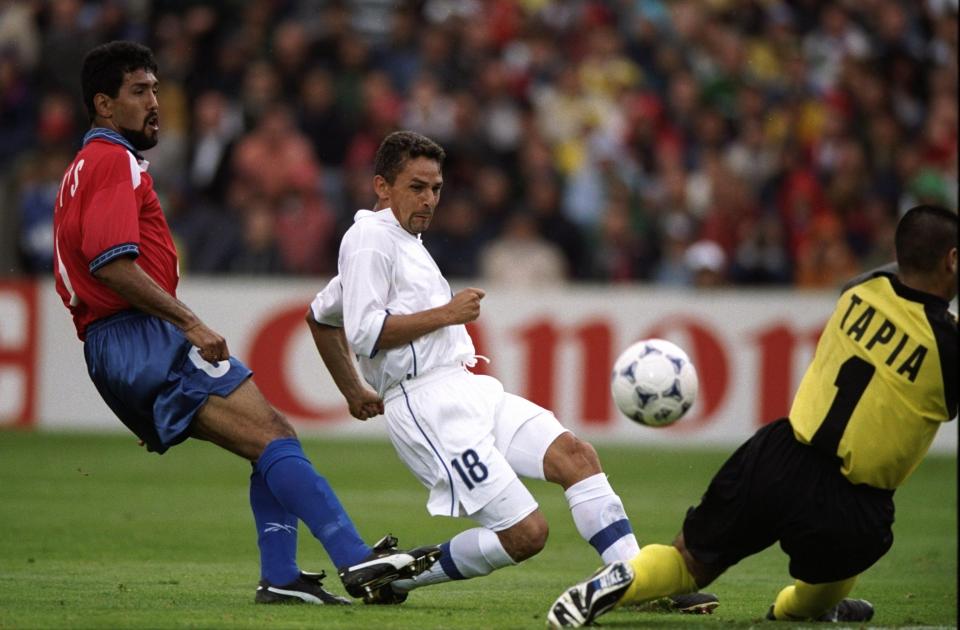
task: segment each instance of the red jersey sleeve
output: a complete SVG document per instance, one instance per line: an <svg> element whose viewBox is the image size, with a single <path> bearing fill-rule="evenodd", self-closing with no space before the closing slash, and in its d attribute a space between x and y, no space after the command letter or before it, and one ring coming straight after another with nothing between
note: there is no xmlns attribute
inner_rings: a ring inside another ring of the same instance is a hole
<svg viewBox="0 0 960 630"><path fill-rule="evenodd" d="M91 273L119 256L138 257L140 248L139 215L139 204L136 197L136 186L140 184L139 166L127 150L120 149L108 151L95 163L89 180L92 186L85 201L81 220L82 252L88 262Z"/></svg>

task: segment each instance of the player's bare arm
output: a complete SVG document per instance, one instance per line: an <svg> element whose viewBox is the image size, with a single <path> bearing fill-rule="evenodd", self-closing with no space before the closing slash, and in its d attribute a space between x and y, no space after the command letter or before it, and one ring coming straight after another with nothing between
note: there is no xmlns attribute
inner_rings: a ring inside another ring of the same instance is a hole
<svg viewBox="0 0 960 630"><path fill-rule="evenodd" d="M210 362L225 360L230 356L225 339L207 326L184 304L165 291L130 258L121 257L111 261L94 272L95 277L106 285L137 309L165 320L181 329L189 342L198 348L203 359Z"/></svg>
<svg viewBox="0 0 960 630"><path fill-rule="evenodd" d="M336 385L347 402L351 415L361 421L384 413L383 402L379 395L362 381L352 361L345 334L342 328L317 323L309 309L305 317L315 344L325 365L333 378Z"/></svg>
<svg viewBox="0 0 960 630"><path fill-rule="evenodd" d="M380 338L377 344L377 349L390 349L403 345L443 327L468 323L477 319L480 314L480 302L486 294L482 289L470 287L457 292L447 304L416 313L401 315L391 315L386 318Z"/></svg>

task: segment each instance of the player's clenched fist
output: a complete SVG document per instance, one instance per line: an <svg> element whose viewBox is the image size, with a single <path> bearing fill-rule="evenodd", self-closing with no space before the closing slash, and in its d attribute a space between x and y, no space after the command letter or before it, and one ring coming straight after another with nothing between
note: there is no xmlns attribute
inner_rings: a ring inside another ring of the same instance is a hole
<svg viewBox="0 0 960 630"><path fill-rule="evenodd" d="M229 359L229 351L227 347L226 340L220 335L201 322L183 332L189 342L198 348L200 357L210 363L215 363L219 361Z"/></svg>
<svg viewBox="0 0 960 630"><path fill-rule="evenodd" d="M448 312L451 318L451 324L462 324L476 320L479 316L480 312L480 300L485 296L485 292L480 289L471 287L462 290L456 293L447 305Z"/></svg>

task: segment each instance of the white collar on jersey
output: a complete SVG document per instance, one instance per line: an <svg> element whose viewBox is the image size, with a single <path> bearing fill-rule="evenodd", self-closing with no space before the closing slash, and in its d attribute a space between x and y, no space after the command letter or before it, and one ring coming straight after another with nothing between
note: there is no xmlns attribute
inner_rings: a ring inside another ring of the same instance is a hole
<svg viewBox="0 0 960 630"><path fill-rule="evenodd" d="M381 216L383 217L382 221L395 225L411 236L414 236L418 241L422 241L421 234L412 235L404 229L396 218L391 208L386 208L375 211L366 209L361 209L356 212L354 216L354 221L355 223L361 220L372 217Z"/></svg>

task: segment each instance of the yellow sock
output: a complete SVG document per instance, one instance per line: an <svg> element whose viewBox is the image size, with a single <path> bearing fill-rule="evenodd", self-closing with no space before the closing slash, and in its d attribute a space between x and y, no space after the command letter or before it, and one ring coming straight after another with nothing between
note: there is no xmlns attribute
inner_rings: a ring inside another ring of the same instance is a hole
<svg viewBox="0 0 960 630"><path fill-rule="evenodd" d="M774 606L774 617L779 620L806 620L815 619L831 609L849 594L858 578L854 576L845 580L835 582L818 584L810 584L797 580L794 585L786 587L778 594Z"/></svg>
<svg viewBox="0 0 960 630"><path fill-rule="evenodd" d="M681 554L675 547L667 545L653 544L644 547L629 562L636 576L619 604L640 603L675 594L697 591L697 585L688 570Z"/></svg>

